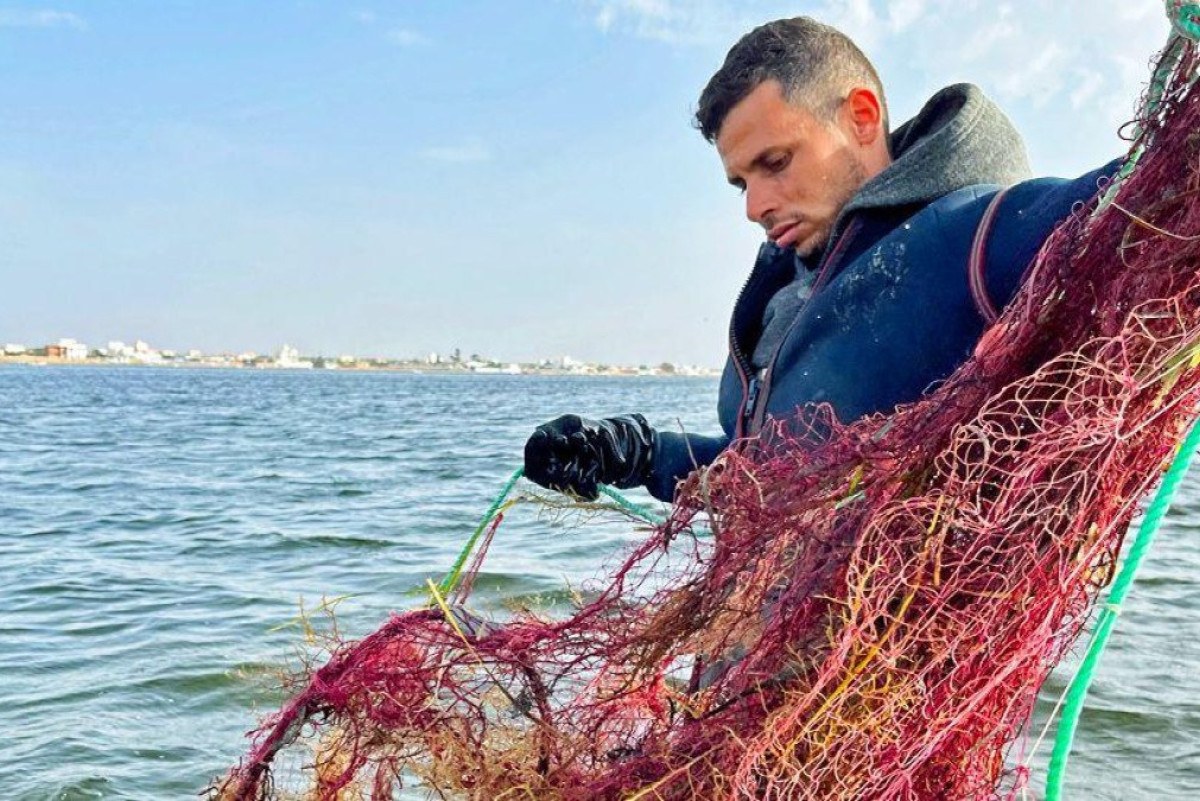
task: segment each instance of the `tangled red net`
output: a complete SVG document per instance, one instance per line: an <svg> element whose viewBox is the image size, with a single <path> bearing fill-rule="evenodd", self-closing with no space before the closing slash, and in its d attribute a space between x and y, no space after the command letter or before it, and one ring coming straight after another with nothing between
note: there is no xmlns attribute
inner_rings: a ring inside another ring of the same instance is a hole
<svg viewBox="0 0 1200 801"><path fill-rule="evenodd" d="M1039 687L1078 635L1110 574L1137 503L1154 483L1200 399L1200 94L1191 87L1198 60L1189 44L1165 82L1158 110L1139 122L1137 165L1104 202L1080 209L1047 240L1017 297L963 367L931 395L894 413L840 426L826 408L741 443L684 483L671 518L629 553L599 595L562 620L524 612L501 624L485 622L462 609L463 595L393 617L373 635L342 646L255 735L252 750L212 791L221 799L281 798L270 771L284 753L303 745L307 798L390 798L401 785L421 783L443 797L482 799L981 799L1011 796L1028 782L1028 771L1004 757L1026 728Z"/></svg>

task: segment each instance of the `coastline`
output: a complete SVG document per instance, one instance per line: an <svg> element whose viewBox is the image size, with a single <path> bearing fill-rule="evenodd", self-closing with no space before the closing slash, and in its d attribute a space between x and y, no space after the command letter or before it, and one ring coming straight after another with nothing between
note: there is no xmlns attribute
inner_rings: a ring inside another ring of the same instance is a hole
<svg viewBox="0 0 1200 801"><path fill-rule="evenodd" d="M22 356L0 356L0 366L144 369L177 369L308 372L399 373L419 375L508 376L633 377L719 378L720 371L712 368L697 370L669 370L586 365L582 369L545 367L534 365L519 365L519 370L489 367L473 368L463 364L432 364L421 362L411 362L338 364L334 366L294 366L265 363L218 362L191 360L152 362L128 361L112 361L104 359L72 359L53 357L20 355Z"/></svg>

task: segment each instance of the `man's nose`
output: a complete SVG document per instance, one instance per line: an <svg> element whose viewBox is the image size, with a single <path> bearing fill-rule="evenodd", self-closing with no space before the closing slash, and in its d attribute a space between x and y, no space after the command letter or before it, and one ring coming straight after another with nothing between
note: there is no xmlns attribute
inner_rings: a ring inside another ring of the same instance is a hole
<svg viewBox="0 0 1200 801"><path fill-rule="evenodd" d="M748 184L745 197L746 209L746 216L752 222L762 225L769 225L768 220L775 210L776 203L772 195L759 184Z"/></svg>

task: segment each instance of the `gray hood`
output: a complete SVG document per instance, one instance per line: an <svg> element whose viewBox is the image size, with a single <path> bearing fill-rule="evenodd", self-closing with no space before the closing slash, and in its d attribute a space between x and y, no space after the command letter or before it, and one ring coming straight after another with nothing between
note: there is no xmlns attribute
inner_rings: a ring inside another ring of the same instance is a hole
<svg viewBox="0 0 1200 801"><path fill-rule="evenodd" d="M1010 185L1032 177L1022 138L1006 115L978 87L971 84L955 84L943 89L930 98L918 114L895 131L888 140L894 162L863 186L843 209L835 226L836 233L849 213L866 209L925 203L962 188L978 184Z"/></svg>

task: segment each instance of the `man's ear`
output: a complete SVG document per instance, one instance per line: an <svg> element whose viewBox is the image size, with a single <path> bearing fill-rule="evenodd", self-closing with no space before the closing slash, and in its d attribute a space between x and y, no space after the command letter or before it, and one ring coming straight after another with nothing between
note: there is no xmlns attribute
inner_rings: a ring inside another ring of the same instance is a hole
<svg viewBox="0 0 1200 801"><path fill-rule="evenodd" d="M843 113L852 133L860 145L868 145L885 136L882 104L874 91L867 88L854 88L849 94L842 106Z"/></svg>

